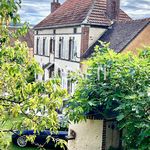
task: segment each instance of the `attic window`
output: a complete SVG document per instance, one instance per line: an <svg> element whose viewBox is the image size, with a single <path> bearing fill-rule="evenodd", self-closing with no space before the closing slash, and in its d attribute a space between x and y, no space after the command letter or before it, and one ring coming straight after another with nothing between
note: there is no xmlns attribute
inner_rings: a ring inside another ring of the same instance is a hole
<svg viewBox="0 0 150 150"><path fill-rule="evenodd" d="M74 28L74 34L77 33L77 28Z"/></svg>
<svg viewBox="0 0 150 150"><path fill-rule="evenodd" d="M56 30L54 28L53 33L54 34L56 34Z"/></svg>
<svg viewBox="0 0 150 150"><path fill-rule="evenodd" d="M38 35L38 31L35 31L35 34Z"/></svg>

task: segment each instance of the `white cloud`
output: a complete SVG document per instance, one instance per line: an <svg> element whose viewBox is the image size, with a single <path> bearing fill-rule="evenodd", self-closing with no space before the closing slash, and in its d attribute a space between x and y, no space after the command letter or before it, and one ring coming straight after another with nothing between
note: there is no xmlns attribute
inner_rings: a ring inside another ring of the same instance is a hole
<svg viewBox="0 0 150 150"><path fill-rule="evenodd" d="M121 2L121 6L123 10L133 18L136 19L150 17L150 0L122 0Z"/></svg>

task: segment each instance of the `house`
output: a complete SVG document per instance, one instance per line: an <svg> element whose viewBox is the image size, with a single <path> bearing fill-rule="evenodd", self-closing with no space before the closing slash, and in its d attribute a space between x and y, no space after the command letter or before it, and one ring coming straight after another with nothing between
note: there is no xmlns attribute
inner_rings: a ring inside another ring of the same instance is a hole
<svg viewBox="0 0 150 150"><path fill-rule="evenodd" d="M47 17L34 27L34 56L35 58L44 70L44 75L37 75L37 80L47 80L55 75L60 75L62 82L62 87L67 89L70 94L74 92L75 85L68 80L68 75L70 72L74 72L78 71L82 68L81 61L90 57L93 52L94 46L98 44L98 40L106 41L111 43L111 47L117 52L132 50L144 46L141 44L150 44L149 34L150 32L149 19L139 20L132 20L124 11L120 9L120 0L67 0L61 5L58 0L57 1L53 0L51 4L51 13ZM69 150L105 150L112 146L116 148L120 146L120 132L116 128L116 122L110 119L106 121L98 119L88 119L87 122L82 122L78 124L71 124L69 128L70 134L73 130L76 134L76 139L68 142L68 146Z"/></svg>
<svg viewBox="0 0 150 150"><path fill-rule="evenodd" d="M61 5L58 0L57 1L53 0L51 4L51 14L47 16L47 17L34 27L34 34L35 32L34 41L34 56L35 58L44 70L44 75L38 75L37 78L39 80L47 80L53 76L54 74L58 74L62 79L62 87L67 89L69 93L73 93L75 85L68 80L67 81L68 73L73 72L80 70L81 65L80 63L82 54L98 40L100 36L104 33L113 22L114 20L125 21L131 19L127 14L120 9L120 0L67 0Z"/></svg>

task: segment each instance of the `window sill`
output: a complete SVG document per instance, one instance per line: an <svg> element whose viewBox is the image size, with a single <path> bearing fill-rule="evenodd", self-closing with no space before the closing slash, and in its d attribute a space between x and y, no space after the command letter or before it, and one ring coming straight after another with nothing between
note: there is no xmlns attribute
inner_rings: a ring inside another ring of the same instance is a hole
<svg viewBox="0 0 150 150"><path fill-rule="evenodd" d="M38 54L34 54L35 57L35 55L38 56L47 57L51 57L50 56Z"/></svg>
<svg viewBox="0 0 150 150"><path fill-rule="evenodd" d="M73 62L80 63L80 61L67 59L56 57L54 58L57 59L66 61Z"/></svg>

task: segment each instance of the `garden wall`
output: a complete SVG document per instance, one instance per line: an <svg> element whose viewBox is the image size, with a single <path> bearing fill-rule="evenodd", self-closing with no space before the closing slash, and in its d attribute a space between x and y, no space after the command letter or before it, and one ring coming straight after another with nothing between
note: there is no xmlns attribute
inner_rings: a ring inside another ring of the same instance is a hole
<svg viewBox="0 0 150 150"><path fill-rule="evenodd" d="M86 122L84 121L83 121L78 124L71 124L69 127L69 131L72 130L74 130L76 133L76 139L74 140L69 140L68 145L68 149L71 150L101 150L102 146L103 125L103 121L101 120L89 120L89 118Z"/></svg>

